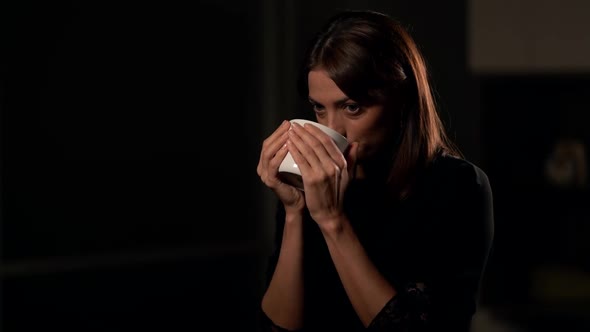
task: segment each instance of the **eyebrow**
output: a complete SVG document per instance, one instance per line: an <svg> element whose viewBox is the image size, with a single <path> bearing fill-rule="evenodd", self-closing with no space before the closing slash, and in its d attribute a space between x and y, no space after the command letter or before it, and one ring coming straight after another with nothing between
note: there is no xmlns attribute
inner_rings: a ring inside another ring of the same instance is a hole
<svg viewBox="0 0 590 332"><path fill-rule="evenodd" d="M341 105L350 100L352 100L348 97L344 97L344 98L338 100L333 104L337 105ZM308 100L313 103L315 104L322 105L322 104L316 101L312 98L309 96L308 95Z"/></svg>

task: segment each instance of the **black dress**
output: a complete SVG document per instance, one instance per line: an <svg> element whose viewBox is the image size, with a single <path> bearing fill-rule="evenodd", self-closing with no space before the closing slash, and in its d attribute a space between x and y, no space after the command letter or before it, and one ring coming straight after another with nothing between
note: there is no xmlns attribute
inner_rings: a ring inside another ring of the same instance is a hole
<svg viewBox="0 0 590 332"><path fill-rule="evenodd" d="M468 331L478 300L478 293L493 239L493 211L492 192L487 176L480 168L465 160L449 156L440 156L422 174L413 193L403 201L394 203L385 200L384 188L380 185L358 180L350 184L345 199L346 212L356 233L372 261L398 292L374 319L368 328L364 328L348 299L332 261L325 241L317 225L308 215L304 220L304 282L305 292L304 331L448 331L461 332ZM275 249L268 261L267 283L271 277L278 258L284 224L284 210L280 204L277 211ZM261 312L266 327L270 327L271 321Z"/></svg>

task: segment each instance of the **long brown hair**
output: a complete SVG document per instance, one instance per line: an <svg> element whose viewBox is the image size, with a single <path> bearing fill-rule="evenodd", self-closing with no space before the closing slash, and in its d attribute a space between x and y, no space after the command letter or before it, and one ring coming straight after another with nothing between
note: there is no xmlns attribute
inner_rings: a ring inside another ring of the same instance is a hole
<svg viewBox="0 0 590 332"><path fill-rule="evenodd" d="M307 74L315 68L322 68L346 95L362 104L377 104L390 105L395 99L399 112L390 125L399 127L399 135L391 153L391 165L388 181L396 198L403 198L408 194L414 181L420 170L424 169L438 154L443 153L460 156L460 152L449 139L439 116L429 80L429 76L424 59L415 42L406 29L397 21L385 14L366 10L347 10L334 15L314 38L305 56L299 79L299 90L303 98L308 98Z"/></svg>

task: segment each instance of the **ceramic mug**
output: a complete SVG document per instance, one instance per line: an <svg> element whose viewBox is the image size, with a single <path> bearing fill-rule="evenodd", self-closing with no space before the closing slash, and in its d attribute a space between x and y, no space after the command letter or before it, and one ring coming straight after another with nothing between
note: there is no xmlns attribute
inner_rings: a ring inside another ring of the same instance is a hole
<svg viewBox="0 0 590 332"><path fill-rule="evenodd" d="M299 169L289 152L287 154L279 166L279 171L278 176L283 182L293 186L303 191L303 183L301 174ZM301 119L294 119L289 121L292 123L297 123L302 126L306 124L314 125L330 136L335 142L340 151L344 153L349 144L346 138L333 129L313 121Z"/></svg>

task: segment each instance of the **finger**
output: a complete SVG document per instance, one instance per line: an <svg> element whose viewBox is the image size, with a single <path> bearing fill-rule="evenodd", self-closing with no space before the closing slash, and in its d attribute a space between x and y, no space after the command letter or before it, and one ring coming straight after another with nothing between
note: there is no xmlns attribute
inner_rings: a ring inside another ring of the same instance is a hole
<svg viewBox="0 0 590 332"><path fill-rule="evenodd" d="M293 157L295 161L298 165L302 172L304 172L305 168L313 168L318 169L323 168L321 162L313 149L310 145L306 143L298 133L299 129L297 128L298 124L293 124L293 130L289 131L289 142L297 149L296 153L300 154L302 159L302 164L297 163L294 155Z"/></svg>
<svg viewBox="0 0 590 332"><path fill-rule="evenodd" d="M308 142L310 145L315 146L315 144L321 144L325 153L330 157L332 161L336 163L336 165L342 169L346 169L347 161L345 157L338 147L333 139L319 128L313 125L306 124L302 127L314 137L309 137L316 140L314 143Z"/></svg>
<svg viewBox="0 0 590 332"><path fill-rule="evenodd" d="M289 151L287 145L286 141L279 149L272 159L268 162L268 166L267 170L269 176L274 177L278 174L279 169L280 165L286 156Z"/></svg>
<svg viewBox="0 0 590 332"><path fill-rule="evenodd" d="M287 149L300 171L302 176L306 176L311 169L311 167L309 163L302 152L297 146L293 139L291 137L287 142Z"/></svg>
<svg viewBox="0 0 590 332"><path fill-rule="evenodd" d="M286 132L281 135L281 137L274 142L269 146L262 151L257 170L262 177L262 173L269 173L276 174L276 172L273 172L274 168L278 168L277 163L279 164L284 157L288 151L286 147L286 143L288 138L288 134Z"/></svg>
<svg viewBox="0 0 590 332"><path fill-rule="evenodd" d="M259 175L262 181L268 186L272 188L277 184L281 182L278 176L279 168L281 163L285 157L288 152L287 144L285 142L279 149L275 155L271 159L266 161L261 165L259 165Z"/></svg>
<svg viewBox="0 0 590 332"><path fill-rule="evenodd" d="M324 174L329 174L334 175L339 174L341 170L346 170L346 161L338 149L331 137L327 135L318 129L321 133L313 133L308 131L307 127L314 127L311 125L302 127L297 124L293 126L293 131L305 142L307 146L310 146L316 157L316 158L308 158L308 162L310 163L311 167L318 170L322 169ZM335 158L330 155L326 149L325 145L329 146L337 150L334 152Z"/></svg>
<svg viewBox="0 0 590 332"><path fill-rule="evenodd" d="M264 140L262 148L257 169L259 175L263 168L265 168L268 163L268 161L272 159L280 148L285 144L288 137L287 133L290 127L290 122L284 121L268 138Z"/></svg>
<svg viewBox="0 0 590 332"><path fill-rule="evenodd" d="M278 139L289 130L290 126L290 122L285 120L284 120L278 128L269 136L263 141L262 148L263 150L267 150L274 145L277 140Z"/></svg>

